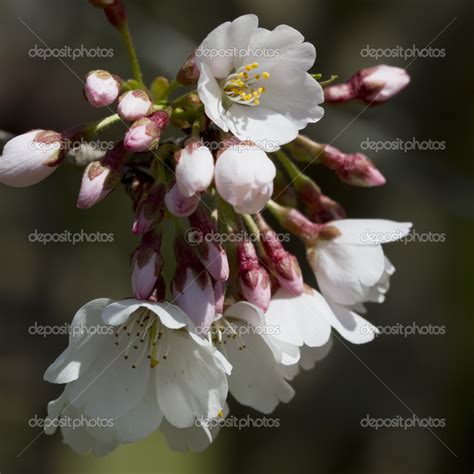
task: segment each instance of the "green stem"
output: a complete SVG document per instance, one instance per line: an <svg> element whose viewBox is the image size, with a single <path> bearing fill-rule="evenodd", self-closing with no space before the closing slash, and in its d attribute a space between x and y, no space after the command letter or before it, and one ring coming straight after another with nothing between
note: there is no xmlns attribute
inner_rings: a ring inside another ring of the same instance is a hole
<svg viewBox="0 0 474 474"><path fill-rule="evenodd" d="M280 150L273 153L278 159L282 165L283 165L291 179L294 181L300 180L301 178L305 176L297 166L288 157L283 151Z"/></svg>
<svg viewBox="0 0 474 474"><path fill-rule="evenodd" d="M118 114L113 114L98 121L93 123L87 127L84 133L85 137L88 138L97 134L101 132L105 129L118 122L122 120Z"/></svg>
<svg viewBox="0 0 474 474"><path fill-rule="evenodd" d="M255 235L256 237L254 244L257 246L258 253L261 255L265 255L265 251L262 244L260 240L260 232L258 227L251 215L247 214L242 214L241 217L250 233Z"/></svg>
<svg viewBox="0 0 474 474"><path fill-rule="evenodd" d="M134 78L138 83L141 88L145 88L144 84L141 70L136 52L131 35L129 27L128 22L125 22L119 29L123 40L126 47L130 62Z"/></svg>

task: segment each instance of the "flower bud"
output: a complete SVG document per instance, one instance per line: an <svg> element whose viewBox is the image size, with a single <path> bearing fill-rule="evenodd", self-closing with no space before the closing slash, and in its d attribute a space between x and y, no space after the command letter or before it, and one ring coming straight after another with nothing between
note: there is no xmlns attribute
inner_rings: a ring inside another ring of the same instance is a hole
<svg viewBox="0 0 474 474"><path fill-rule="evenodd" d="M361 70L353 80L357 85L356 87L358 98L369 104L375 104L382 103L388 100L399 92L409 84L410 78L405 69L384 65L380 65L367 69Z"/></svg>
<svg viewBox="0 0 474 474"><path fill-rule="evenodd" d="M273 202L269 208L269 209L276 218L281 226L302 240L307 244L313 244L318 238L322 225L313 222L307 218L300 212L296 209L281 206Z"/></svg>
<svg viewBox="0 0 474 474"><path fill-rule="evenodd" d="M153 229L153 228L157 222L161 221L164 211L165 185L157 183L153 185L148 194L143 197L139 203L135 212L135 219L132 228L132 232L135 234L143 234Z"/></svg>
<svg viewBox="0 0 474 474"><path fill-rule="evenodd" d="M110 193L121 180L123 173L123 164L126 153L122 142L118 142L112 150L108 151L102 161L94 161L89 164L84 171L78 198L77 203L77 207L83 209L89 208L101 201Z"/></svg>
<svg viewBox="0 0 474 474"><path fill-rule="evenodd" d="M359 99L370 105L374 105L382 103L388 100L399 92L409 84L410 78L405 69L383 65L379 65L374 67L361 70L351 77L346 83L333 85L324 89L325 97L325 101L334 103L341 102L345 102L354 99Z"/></svg>
<svg viewBox="0 0 474 474"><path fill-rule="evenodd" d="M193 53L189 56L181 67L177 75L177 79L180 84L185 85L193 85L197 83L200 75L196 62L195 50Z"/></svg>
<svg viewBox="0 0 474 474"><path fill-rule="evenodd" d="M4 147L2 156L0 158L0 182L7 185L15 187L23 187L32 185L41 181L50 175L62 160L64 156L62 148L62 139L61 134L48 130L34 130L15 137L8 141Z"/></svg>
<svg viewBox="0 0 474 474"><path fill-rule="evenodd" d="M214 175L214 160L212 154L209 149L202 144L202 141L196 141L192 140L181 150L176 155L177 164L176 167L176 183L182 195L186 197L189 197L199 192L204 192L211 183Z"/></svg>
<svg viewBox="0 0 474 474"><path fill-rule="evenodd" d="M260 231L260 239L265 250L270 265L280 285L288 290L292 295L296 296L302 294L304 290L304 284L301 270L297 260L293 255L286 251L278 238L277 234L267 225L261 215L257 215L257 221Z"/></svg>
<svg viewBox="0 0 474 474"><path fill-rule="evenodd" d="M220 196L234 207L236 212L253 214L261 210L272 196L273 190L273 180L276 174L275 166L265 153L253 145L240 143L235 145L231 145L221 153L217 160L215 170L215 181L217 190Z"/></svg>
<svg viewBox="0 0 474 474"><path fill-rule="evenodd" d="M191 248L182 239L178 239L175 244L175 253L177 264L176 271L172 283L172 292L177 305L185 312L194 324L197 327L207 331L210 327L215 317L215 301L213 285L210 276L199 261L194 255Z"/></svg>
<svg viewBox="0 0 474 474"><path fill-rule="evenodd" d="M135 298L142 300L148 299L155 288L163 266L163 260L161 254L161 235L151 231L143 235L140 245L135 250L132 254L131 264L132 268L132 275L131 279L132 287Z"/></svg>
<svg viewBox="0 0 474 474"><path fill-rule="evenodd" d="M186 197L182 195L178 188L178 187L175 183L165 197L165 203L168 210L172 215L179 217L186 217L194 213L198 206L200 201L200 195L197 194L190 197Z"/></svg>
<svg viewBox="0 0 474 474"><path fill-rule="evenodd" d="M326 145L321 156L321 162L330 169L335 171L340 179L344 182L351 185L370 187L383 185L386 181L384 177L369 158L362 153L346 154L334 147Z"/></svg>
<svg viewBox="0 0 474 474"><path fill-rule="evenodd" d="M99 8L103 9L110 23L115 27L120 28L124 26L127 18L126 10L124 4L123 0L89 0L90 3Z"/></svg>
<svg viewBox="0 0 474 474"><path fill-rule="evenodd" d="M205 237L218 235L216 227L207 212L200 206L193 214L189 216L189 221L192 227L199 230L203 239L195 247L196 253L201 262L213 278L218 281L226 281L229 277L229 264L225 250L219 242L215 242Z"/></svg>
<svg viewBox="0 0 474 474"><path fill-rule="evenodd" d="M126 134L124 140L125 148L130 151L135 152L142 152L152 150L159 142L161 133L168 123L168 114L163 111L158 111L148 116L136 121L130 128Z"/></svg>
<svg viewBox="0 0 474 474"><path fill-rule="evenodd" d="M259 263L254 245L248 240L244 240L238 244L237 249L239 272L239 288L245 300L258 307L265 312L268 308L271 298L271 290L270 279L268 273Z"/></svg>
<svg viewBox="0 0 474 474"><path fill-rule="evenodd" d="M92 106L98 108L110 105L117 99L120 91L120 84L118 80L107 71L100 70L96 70L88 73L84 87L84 91L86 98Z"/></svg>
<svg viewBox="0 0 474 474"><path fill-rule="evenodd" d="M141 88L136 90L128 91L119 97L119 101L117 111L120 117L125 120L134 121L146 116L152 112L153 106L152 101L147 92Z"/></svg>
<svg viewBox="0 0 474 474"><path fill-rule="evenodd" d="M322 223L338 219L345 218L345 211L338 203L322 193L321 189L309 178L303 177L293 183L293 184L298 195L305 205L307 214L312 221Z"/></svg>

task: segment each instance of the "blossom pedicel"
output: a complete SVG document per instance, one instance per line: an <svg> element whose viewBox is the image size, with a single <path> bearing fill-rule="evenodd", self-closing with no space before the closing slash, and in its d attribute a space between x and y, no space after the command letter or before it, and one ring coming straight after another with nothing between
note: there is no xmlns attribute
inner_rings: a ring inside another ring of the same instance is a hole
<svg viewBox="0 0 474 474"><path fill-rule="evenodd" d="M309 73L316 58L315 48L296 30L283 24L271 31L260 27L256 15L244 15L213 30L185 61L175 81L159 76L146 85L133 44L123 0L93 0L124 39L134 77L120 79L100 68L88 74L84 92L92 107L111 107L121 91L116 113L63 133L37 129L9 140L0 159L0 182L12 186L29 186L51 175L67 151L65 136L90 142L106 129L115 136L114 145L103 158L79 161L69 155L66 161L85 166L77 206L87 209L105 198L122 183L132 207L118 212L140 238L131 260L131 289L135 298L93 300L79 309L71 324L82 331L71 331L68 347L45 372L47 382L66 385L62 394L48 405L48 435L59 425L65 442L78 452L105 455L121 444L136 442L159 429L172 449L201 451L215 441L222 420L229 414L228 393L239 403L267 414L292 399L295 392L290 383L301 370L309 370L330 353L332 330L351 343L360 344L374 340L378 330L361 316L371 303L383 303L395 269L382 250L382 244L403 239L412 224L387 220L346 218L345 209L317 185L306 168L323 165L334 171L343 182L359 186L380 186L386 181L366 155L349 154L299 135L299 131L323 118L322 104L358 98L370 104L385 102L409 83L407 72L383 65L361 71L344 84L318 83L319 74ZM280 235L299 237L306 248L306 259L292 255ZM83 423L74 428L60 419L90 421L98 418L110 420L108 426L92 427ZM319 289L310 287L302 276L313 271ZM256 57L255 51L274 51L267 57ZM99 325L104 331L84 331Z"/></svg>

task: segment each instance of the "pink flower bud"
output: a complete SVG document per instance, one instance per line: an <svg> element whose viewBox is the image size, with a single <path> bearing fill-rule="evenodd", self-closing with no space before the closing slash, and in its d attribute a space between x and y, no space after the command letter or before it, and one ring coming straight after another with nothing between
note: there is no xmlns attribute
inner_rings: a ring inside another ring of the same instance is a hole
<svg viewBox="0 0 474 474"><path fill-rule="evenodd" d="M91 105L98 108L112 104L118 97L120 90L120 84L118 80L107 71L100 70L96 70L88 73L84 89L85 96Z"/></svg>
<svg viewBox="0 0 474 474"><path fill-rule="evenodd" d="M260 238L272 269L280 285L286 289L295 296L302 294L304 290L304 284L301 270L297 260L293 255L286 251L278 238L277 234L269 227L259 214L257 220L260 231Z"/></svg>
<svg viewBox="0 0 474 474"><path fill-rule="evenodd" d="M132 254L132 275L131 280L133 292L136 298L142 300L148 299L156 287L157 282L162 270L163 262L160 251L161 243L161 236L153 231L143 235L141 243Z"/></svg>
<svg viewBox="0 0 474 474"><path fill-rule="evenodd" d="M321 190L311 179L302 178L294 182L295 188L299 197L305 205L307 213L312 221L317 222L326 222L338 219L345 218L345 212L341 205L327 196L323 194Z"/></svg>
<svg viewBox="0 0 474 474"><path fill-rule="evenodd" d="M271 298L271 288L269 276L267 272L259 263L254 245L248 240L238 243L237 249L239 269L239 285L242 295L246 301L255 305L265 312L268 308Z"/></svg>
<svg viewBox="0 0 474 474"><path fill-rule="evenodd" d="M376 104L385 102L398 93L409 84L410 78L405 69L384 65L380 65L367 69L361 70L352 81L357 84L356 87L358 98L369 104Z"/></svg>
<svg viewBox="0 0 474 474"><path fill-rule="evenodd" d="M196 64L196 57L194 51L186 60L180 69L177 75L177 79L180 84L187 85L192 85L196 84L199 78L200 74L199 70Z"/></svg>
<svg viewBox="0 0 474 474"><path fill-rule="evenodd" d="M34 130L10 139L4 147L2 156L0 158L0 182L7 185L15 187L23 187L32 185L41 181L50 175L62 160L64 156L62 148L62 139L61 134L48 130Z"/></svg>
<svg viewBox="0 0 474 474"><path fill-rule="evenodd" d="M215 168L215 180L217 191L222 198L233 206L238 213L255 213L263 209L273 193L273 180L276 174L276 169L273 163L266 154L255 146L241 143L227 147L218 157Z"/></svg>
<svg viewBox="0 0 474 474"><path fill-rule="evenodd" d="M229 277L229 264L225 250L219 242L213 242L212 239L206 239L207 236L218 236L215 224L211 219L208 213L200 206L196 212L189 216L189 221L192 227L199 230L203 238L195 247L196 253L201 262L214 279L218 281L226 281Z"/></svg>
<svg viewBox="0 0 474 474"><path fill-rule="evenodd" d="M383 65L379 65L374 67L361 70L351 77L346 83L329 86L324 89L325 101L335 103L340 102L344 102L355 99L359 99L370 105L374 105L382 103L388 100L399 92L409 84L410 78L405 69Z"/></svg>
<svg viewBox="0 0 474 474"><path fill-rule="evenodd" d="M154 148L159 142L162 130L168 125L168 113L161 111L157 111L151 115L143 118L135 122L127 132L124 139L125 148L130 151L135 152L141 152L148 151Z"/></svg>
<svg viewBox="0 0 474 474"><path fill-rule="evenodd" d="M168 210L172 215L179 217L185 217L189 216L194 213L198 206L200 201L200 196L197 194L192 196L188 198L182 195L178 188L175 183L165 197L165 203Z"/></svg>
<svg viewBox="0 0 474 474"><path fill-rule="evenodd" d="M346 154L334 147L326 145L323 152L320 156L321 162L330 169L334 170L342 181L352 185L370 187L383 185L386 181L384 177L371 161L365 155L360 153L350 154Z"/></svg>
<svg viewBox="0 0 474 474"><path fill-rule="evenodd" d="M122 28L126 21L127 16L123 0L89 0L90 3L99 8L103 9L110 23L117 28Z"/></svg>
<svg viewBox="0 0 474 474"><path fill-rule="evenodd" d="M272 213L274 214L281 226L304 241L306 243L312 243L317 239L321 228L321 224L314 223L307 218L299 211L297 209L285 207L278 205L272 205Z"/></svg>
<svg viewBox="0 0 474 474"><path fill-rule="evenodd" d="M199 261L194 255L191 248L181 240L177 240L175 248L175 254L177 262L176 271L172 283L172 292L177 305L184 311L197 328L207 331L210 327L215 318L216 312L216 308L214 292L212 280Z"/></svg>
<svg viewBox="0 0 474 474"><path fill-rule="evenodd" d="M141 89L129 91L120 96L117 111L120 117L129 121L135 121L150 114L152 111L153 106L152 101L147 92Z"/></svg>
<svg viewBox="0 0 474 474"><path fill-rule="evenodd" d="M209 149L202 144L202 141L196 141L192 140L181 150L176 155L177 164L176 167L176 183L182 195L186 197L189 197L199 192L204 192L211 183L214 175L214 159Z"/></svg>
<svg viewBox="0 0 474 474"><path fill-rule="evenodd" d="M112 150L108 151L103 160L91 162L86 168L84 172L77 202L77 207L83 209L89 208L101 201L110 193L121 180L123 172L122 168L126 153L122 142L118 142Z"/></svg>
<svg viewBox="0 0 474 474"><path fill-rule="evenodd" d="M143 234L153 229L156 223L162 219L164 212L165 185L157 183L150 189L149 193L144 196L139 203L135 212L135 219L132 228L132 232L135 234Z"/></svg>

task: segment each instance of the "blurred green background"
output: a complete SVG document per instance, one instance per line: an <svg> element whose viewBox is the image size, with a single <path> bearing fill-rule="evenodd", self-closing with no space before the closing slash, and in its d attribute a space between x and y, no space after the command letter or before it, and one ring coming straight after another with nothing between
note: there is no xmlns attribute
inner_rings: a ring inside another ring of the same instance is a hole
<svg viewBox="0 0 474 474"><path fill-rule="evenodd" d="M318 50L315 72L347 78L355 71L381 62L407 68L413 80L408 89L384 106L364 110L357 104L329 107L323 120L305 131L320 142L330 142L347 152L362 151L363 140L432 140L445 142L445 150L367 152L389 181L380 189L351 188L317 167L312 172L326 192L346 206L350 217L379 217L414 222L417 233L446 233L445 243L397 243L385 248L397 268L387 302L370 308L369 319L376 325L410 324L446 326L445 336L382 336L361 348L336 341L330 355L312 371L301 374L293 384L297 393L291 404L279 406L272 416L280 418L280 429L223 430L214 445L203 454L178 455L169 451L159 433L136 445L122 447L104 459L76 455L55 436L49 437L28 426L29 418L45 416L47 402L60 394L60 388L42 381L42 373L66 345L67 336L31 336L27 329L33 324L61 324L70 320L79 306L96 297L119 298L129 294L128 255L138 242L130 233L132 212L122 189L88 212L75 207L82 171L64 165L46 181L28 189L0 188L1 238L0 292L1 312L0 473L76 473L281 473L420 474L472 472L474 349L472 300L474 291L473 206L474 175L473 142L473 0L428 1L312 0L251 0L230 1L128 0L131 26L148 81L158 74L173 76L186 56L213 27L250 11L259 15L261 25L270 29L283 22L299 29ZM80 79L91 69L106 69L125 77L130 76L127 61L118 35L86 0L1 0L0 5L0 128L17 134L36 127L59 130L103 115L84 101ZM43 60L29 56L29 48L43 47L38 37L52 47L114 48L113 58L65 60L67 67L56 59ZM113 232L114 244L32 244L28 237L36 228L40 232ZM368 415L375 418L412 417L412 411L422 418L446 418L445 429L370 429L361 427L361 420ZM362 48L420 47L444 48L446 57L410 59L361 57ZM238 416L259 415L232 402L232 412Z"/></svg>

